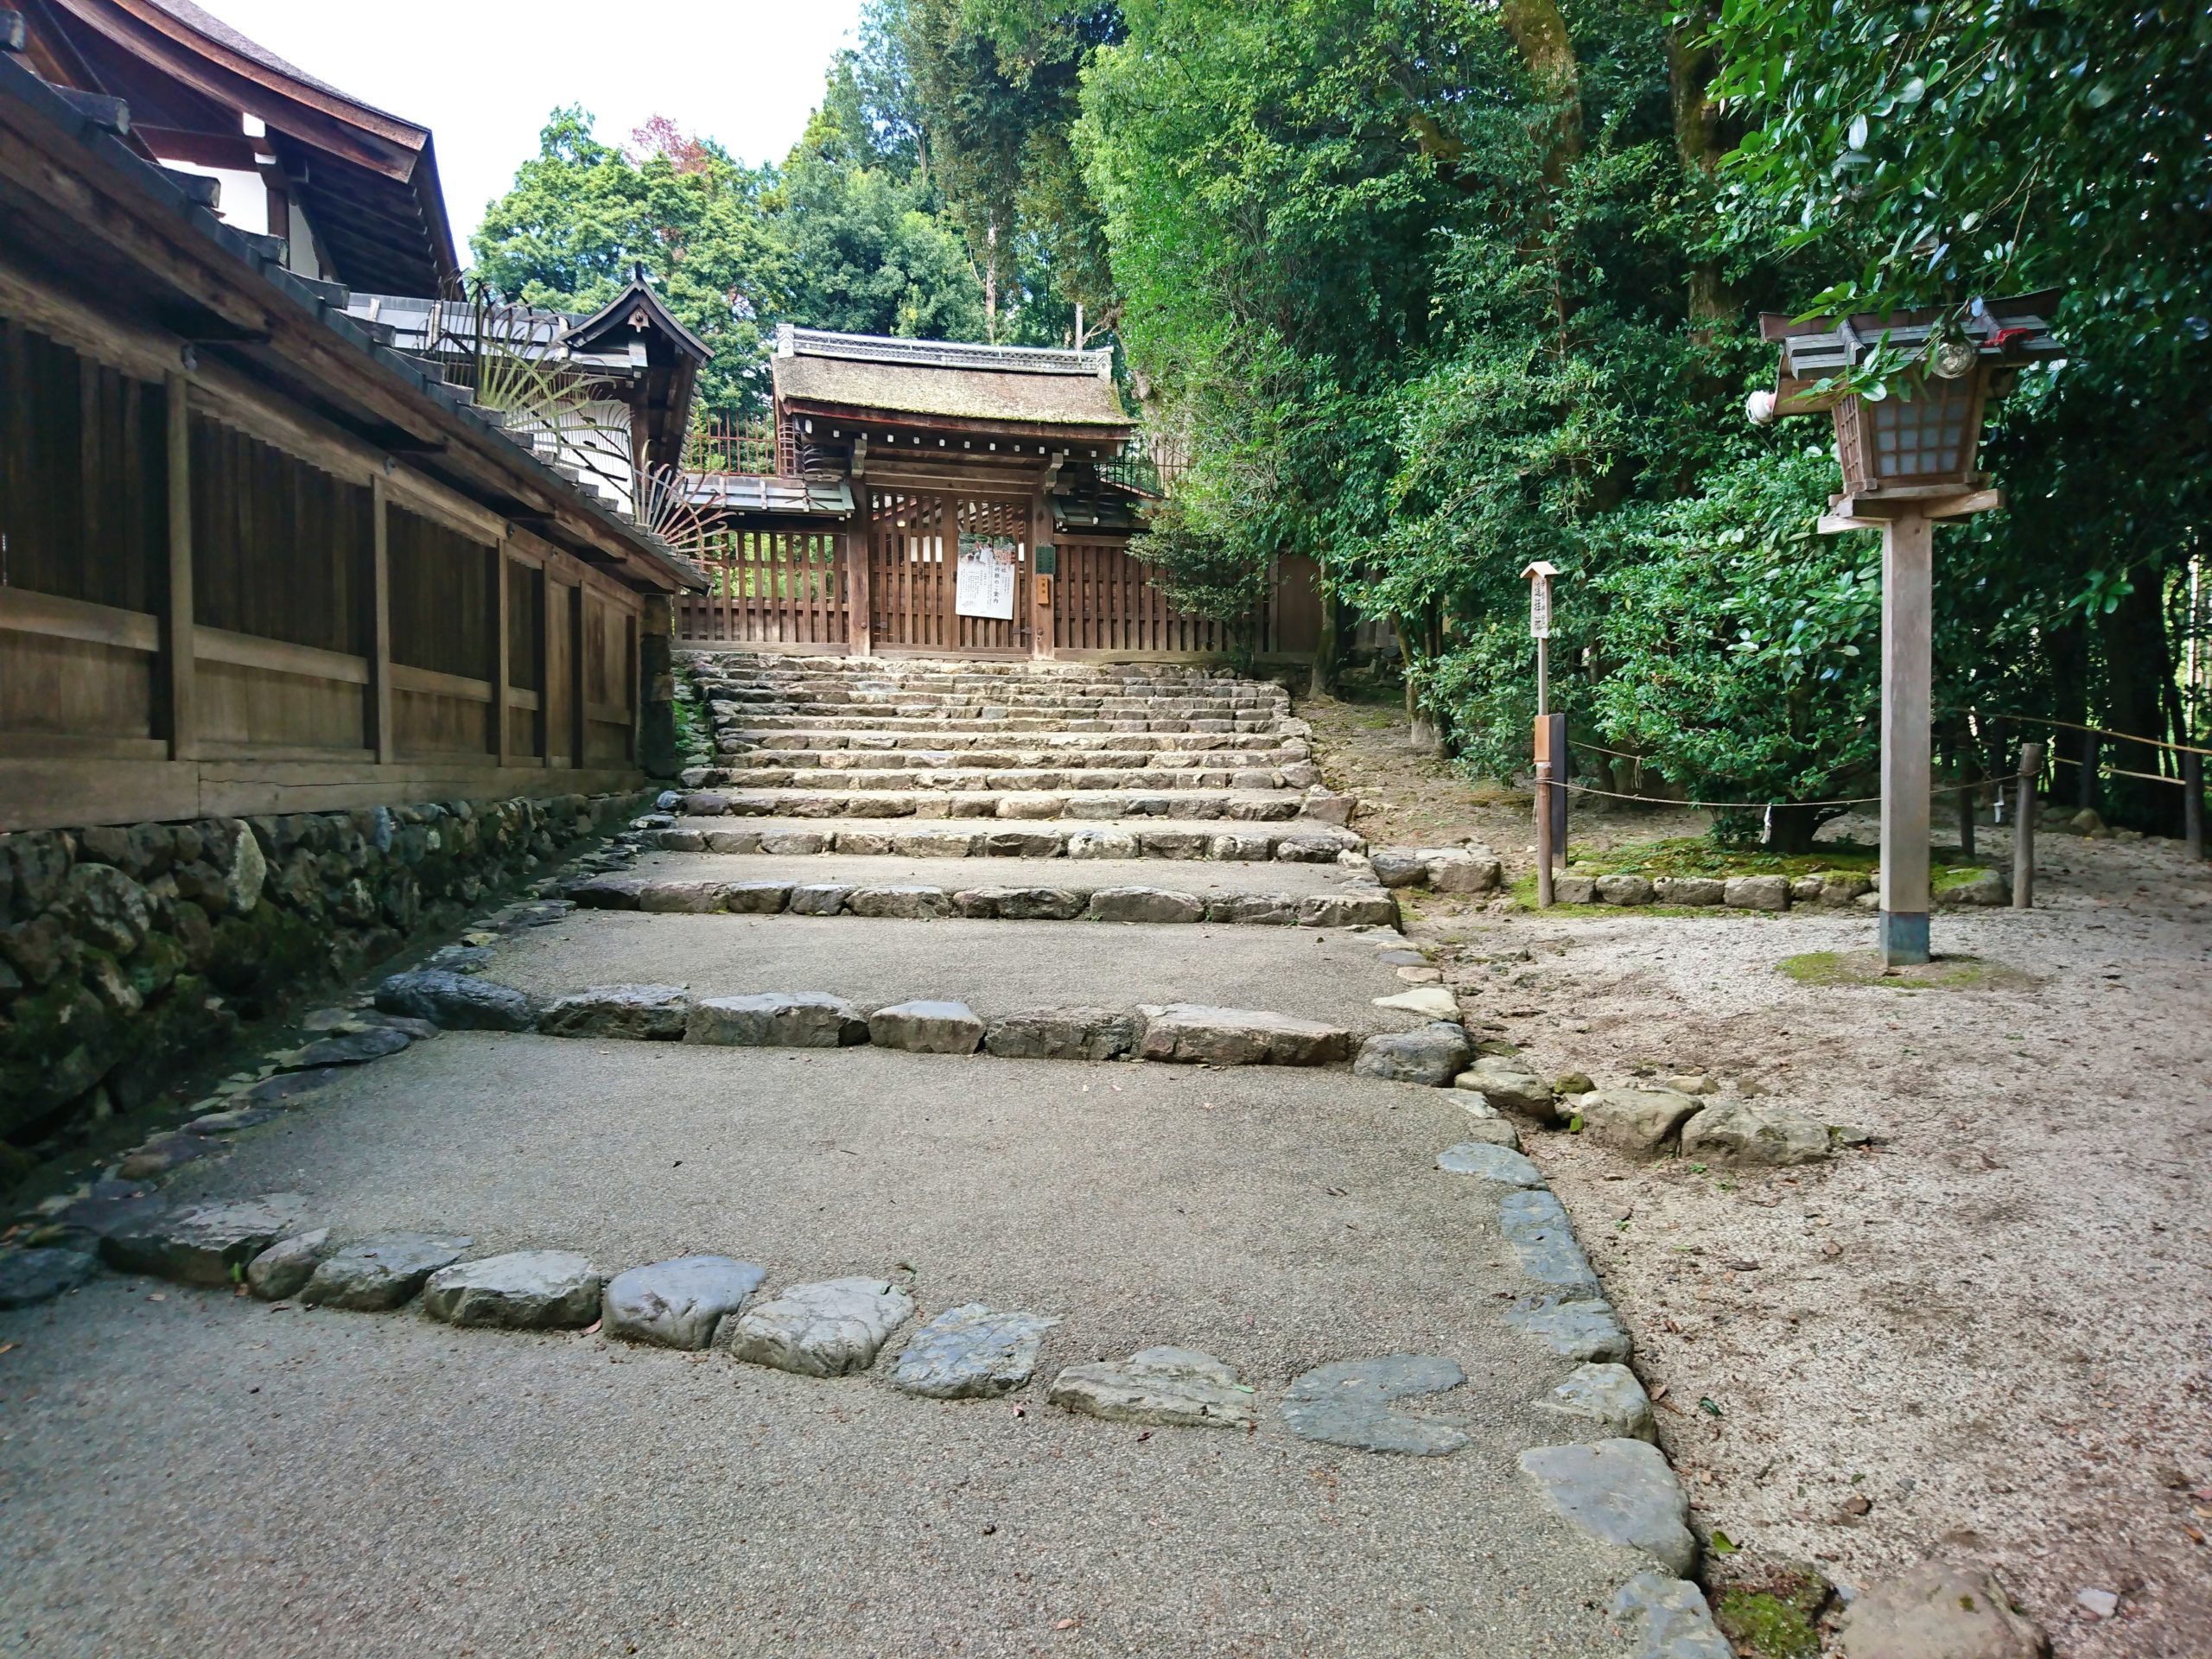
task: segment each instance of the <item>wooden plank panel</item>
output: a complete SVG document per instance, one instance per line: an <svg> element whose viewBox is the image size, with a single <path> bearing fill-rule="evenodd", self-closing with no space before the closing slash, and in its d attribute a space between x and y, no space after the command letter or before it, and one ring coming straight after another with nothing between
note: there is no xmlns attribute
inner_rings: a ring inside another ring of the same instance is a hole
<svg viewBox="0 0 2212 1659"><path fill-rule="evenodd" d="M0 731L105 738L149 738L155 735L152 719L155 658L141 645L120 645L45 633L10 632L0 664Z"/></svg>
<svg viewBox="0 0 2212 1659"><path fill-rule="evenodd" d="M219 659L203 654L198 664L194 696L200 715L200 745L211 752L218 746L230 746L233 752L244 746L353 751L362 747L364 685L357 679L329 678Z"/></svg>

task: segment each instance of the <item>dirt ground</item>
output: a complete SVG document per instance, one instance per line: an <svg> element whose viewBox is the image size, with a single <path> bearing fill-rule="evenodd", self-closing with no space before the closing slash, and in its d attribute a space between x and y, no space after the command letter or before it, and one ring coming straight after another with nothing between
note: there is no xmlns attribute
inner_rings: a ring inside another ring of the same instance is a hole
<svg viewBox="0 0 2212 1659"><path fill-rule="evenodd" d="M1500 856L1512 880L1535 867L1531 794L1497 784L1474 784L1457 775L1444 757L1416 754L1406 747L1407 722L1396 695L1377 692L1350 700L1300 697L1294 712L1314 727L1315 760L1327 785L1363 803L1352 826L1376 846L1438 847L1472 841ZM1576 796L1571 806L1570 842L1577 854L1607 851L1617 843L1702 834L1707 815L1679 807L1621 807L1590 796Z"/></svg>
<svg viewBox="0 0 2212 1659"><path fill-rule="evenodd" d="M1560 1132L1529 1135L1637 1338L1637 1367L1659 1403L1662 1440L1691 1490L1700 1527L1761 1558L1808 1560L1843 1586L1862 1586L1929 1555L1986 1564L2050 1630L2060 1659L2204 1659L2212 1645L2212 867L2188 867L2177 844L2044 835L2038 909L1942 913L1936 948L1990 965L1957 989L1802 982L1777 970L1786 957L1871 946L1871 915L1802 909L1784 916L1506 912L1471 901L1457 915L1432 900L1411 931L1542 1071L1586 1071L1602 1085L1693 1071L1879 1138L1831 1163L1768 1174L1700 1170L1675 1158L1643 1165ZM1526 852L1508 814L1358 717L1376 712L1324 704L1312 712L1332 783L1391 803L1354 822L1377 842L1483 838L1499 854ZM2076 1601L2083 1588L2118 1593L2118 1617L2100 1620ZM1984 830L1983 857L2009 861L2009 837ZM1631 840L1683 831L1628 819ZM1847 819L1831 832L1868 841L1877 827Z"/></svg>

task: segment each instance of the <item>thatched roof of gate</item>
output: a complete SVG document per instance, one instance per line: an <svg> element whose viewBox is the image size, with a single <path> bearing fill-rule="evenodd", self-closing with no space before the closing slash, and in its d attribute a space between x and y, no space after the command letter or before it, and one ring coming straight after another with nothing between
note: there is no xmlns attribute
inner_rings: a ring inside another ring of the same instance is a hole
<svg viewBox="0 0 2212 1659"><path fill-rule="evenodd" d="M1121 435L1133 428L1112 379L1110 353L910 340L799 329L787 325L780 330L772 369L778 401L788 410L850 415L918 416L945 420L1081 429Z"/></svg>

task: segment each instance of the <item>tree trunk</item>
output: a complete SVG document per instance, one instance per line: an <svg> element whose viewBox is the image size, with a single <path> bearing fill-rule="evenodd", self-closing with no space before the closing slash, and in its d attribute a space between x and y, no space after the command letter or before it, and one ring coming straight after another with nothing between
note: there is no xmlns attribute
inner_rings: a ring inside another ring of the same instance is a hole
<svg viewBox="0 0 2212 1659"><path fill-rule="evenodd" d="M1834 810L1792 803L1771 803L1767 810L1761 843L1763 850L1780 855L1802 855L1812 852L1817 830L1834 815Z"/></svg>
<svg viewBox="0 0 2212 1659"><path fill-rule="evenodd" d="M1320 625L1313 660L1309 694L1315 696L1334 696L1337 689L1340 652L1339 604L1325 591L1319 595Z"/></svg>
<svg viewBox="0 0 2212 1659"><path fill-rule="evenodd" d="M2143 569L2135 573L2134 587L2113 610L2099 620L2106 665L2107 725L2114 731L2159 741L2166 737L2166 690L2172 679L2165 624L2163 571ZM2171 785L2130 778L2113 778L2108 791L2114 819L2149 832L2177 836L2180 827L2180 791ZM2146 743L2118 741L2112 743L2114 766L2156 777L2161 774L2161 752Z"/></svg>
<svg viewBox="0 0 2212 1659"><path fill-rule="evenodd" d="M1718 67L1714 53L1700 41L1713 15L1708 6L1698 6L1688 12L1667 34L1670 108L1677 155L1685 169L1712 178L1729 146L1723 133L1719 111L1707 94ZM1701 340L1711 337L1711 325L1733 317L1738 307L1735 296L1728 289L1718 262L1709 261L1694 265L1689 271L1688 305L1692 327Z"/></svg>
<svg viewBox="0 0 2212 1659"><path fill-rule="evenodd" d="M1500 22L1516 48L1540 94L1558 105L1548 137L1542 171L1546 182L1555 187L1562 181L1567 167L1582 154L1583 137L1579 67L1567 22L1555 0L1502 0Z"/></svg>

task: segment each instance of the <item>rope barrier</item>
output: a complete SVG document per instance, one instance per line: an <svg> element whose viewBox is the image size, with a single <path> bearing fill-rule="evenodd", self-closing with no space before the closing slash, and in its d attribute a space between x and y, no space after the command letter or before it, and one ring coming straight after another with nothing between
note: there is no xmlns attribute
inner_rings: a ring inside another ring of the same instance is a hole
<svg viewBox="0 0 2212 1659"><path fill-rule="evenodd" d="M2123 777L2183 786L2187 785L2186 779L2159 774L2152 774L2100 765L2098 771L2101 776ZM2085 764L2078 759L2055 754L2048 758L2055 764L2078 766Z"/></svg>
<svg viewBox="0 0 2212 1659"><path fill-rule="evenodd" d="M1559 779L1542 780L1535 786L1554 788L1572 792L1636 803L1712 810L1765 810L1769 806L1815 807L1878 804L1883 798L1877 796L1808 801L1770 801L1716 802L1692 799L1682 800L1624 794ZM1929 791L1932 796L1980 790L2006 779L1984 779L1968 783L1934 785Z"/></svg>
<svg viewBox="0 0 2212 1659"><path fill-rule="evenodd" d="M2118 741L2135 744L2173 753L2212 756L2212 749L2169 742L2165 741L2112 731L2107 728L2044 717L2012 714L1997 714L1988 717L1993 720L2010 720L2094 734Z"/></svg>

